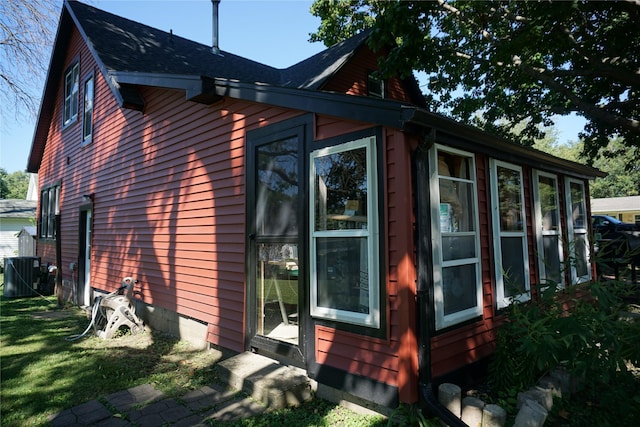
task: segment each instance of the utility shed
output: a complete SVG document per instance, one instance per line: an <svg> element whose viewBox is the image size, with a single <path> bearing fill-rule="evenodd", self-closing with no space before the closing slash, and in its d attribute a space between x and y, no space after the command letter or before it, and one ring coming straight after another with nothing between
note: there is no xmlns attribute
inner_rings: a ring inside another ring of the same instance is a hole
<svg viewBox="0 0 640 427"><path fill-rule="evenodd" d="M18 235L25 226L32 226L35 222L37 201L17 199L2 199L0 202L0 261L10 257L15 257L19 252ZM35 247L33 254L35 254Z"/></svg>
<svg viewBox="0 0 640 427"><path fill-rule="evenodd" d="M32 256L32 257L36 255L36 242L37 226L25 226L18 234L18 256L23 257Z"/></svg>

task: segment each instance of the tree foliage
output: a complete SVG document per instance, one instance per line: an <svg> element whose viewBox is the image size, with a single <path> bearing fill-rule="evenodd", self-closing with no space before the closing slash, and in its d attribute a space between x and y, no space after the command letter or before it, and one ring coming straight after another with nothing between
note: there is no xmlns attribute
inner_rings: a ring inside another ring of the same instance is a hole
<svg viewBox="0 0 640 427"><path fill-rule="evenodd" d="M35 114L39 105L39 98L40 94L36 88L41 88L47 68L60 3L54 0L8 0L0 2L0 95L3 100L1 110L3 116L7 114L6 108L11 108L17 117L21 117L23 112Z"/></svg>
<svg viewBox="0 0 640 427"><path fill-rule="evenodd" d="M600 149L606 148L611 138L619 136L630 146L640 147L640 57L636 48L640 45L640 6L634 1L604 2L574 1L559 2L523 1L452 1L316 0L310 12L322 19L319 30L310 36L312 41L323 40L327 46L369 27L374 28L369 43L374 50L384 47L390 50L381 60L380 69L384 75L409 75L414 71L426 73L429 81L425 96L431 109L499 135L509 137L512 125L527 120L519 141L528 146L541 136L541 128L552 125L554 116L575 113L586 118L587 123L579 136L584 140L584 152L590 161L596 158Z"/></svg>
<svg viewBox="0 0 640 427"><path fill-rule="evenodd" d="M8 174L4 168L0 168L0 199L25 199L28 191L29 181L29 175L23 171L18 171Z"/></svg>

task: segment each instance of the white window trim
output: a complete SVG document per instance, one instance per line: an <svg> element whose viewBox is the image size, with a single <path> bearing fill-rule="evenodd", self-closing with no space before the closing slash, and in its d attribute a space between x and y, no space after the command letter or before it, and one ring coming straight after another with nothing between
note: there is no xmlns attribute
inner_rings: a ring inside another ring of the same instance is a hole
<svg viewBox="0 0 640 427"><path fill-rule="evenodd" d="M491 158L490 163L491 205L494 248L494 268L496 284L496 302L499 309L507 306L515 300L520 301L526 301L530 300L530 274L527 237L527 230L525 206L524 193L524 185L522 167ZM520 176L520 189L521 205L522 231L508 231L502 232L500 228L499 198L497 174L497 168L498 166L518 172ZM525 291L523 293L509 297L505 297L504 271L502 265L502 254L501 237L521 237L523 254L524 286Z"/></svg>
<svg viewBox="0 0 640 427"><path fill-rule="evenodd" d="M586 248L586 259L587 275L578 277L574 262L570 263L571 278L572 284L577 284L589 281L591 280L591 272L590 247L587 212L585 183L579 179L567 178L565 181L565 192L567 232L569 243L569 257L575 259L576 255L575 250L574 235L579 234L584 236ZM571 184L573 183L581 185L583 196L583 207L585 214L585 227L579 228L574 228L574 223L572 215L573 209L571 195Z"/></svg>
<svg viewBox="0 0 640 427"><path fill-rule="evenodd" d="M380 301L379 254L378 198L376 138L372 136L341 144L316 150L310 153L309 162L310 195L309 199L310 255L310 316L374 328L380 328ZM315 158L337 153L363 148L366 148L367 188L367 229L339 230L315 231ZM368 249L369 307L369 313L358 313L350 311L318 306L317 301L318 295L316 238L325 238L327 237L366 237Z"/></svg>
<svg viewBox="0 0 640 427"><path fill-rule="evenodd" d="M66 71L64 75L63 124L65 127L76 121L79 114L79 92L80 78L79 61L75 61ZM75 73L76 78L74 83L73 79L71 91L67 97L68 77L71 74L72 79ZM73 110L72 106L74 103L75 98L75 114L70 114ZM67 101L69 101L69 114L67 118Z"/></svg>
<svg viewBox="0 0 640 427"><path fill-rule="evenodd" d="M558 246L559 260L561 268L561 279L557 286L560 290L565 287L564 269L564 257L562 235L562 223L560 213L560 197L558 177L557 175L534 169L533 174L534 183L533 188L534 201L535 235L538 255L537 259L541 284L544 285L546 281L546 268L544 256L544 236L558 236ZM543 230L543 220L540 200L539 177L546 177L554 180L556 197L556 207L558 215L558 222L556 230Z"/></svg>
<svg viewBox="0 0 640 427"><path fill-rule="evenodd" d="M477 179L474 154L460 150L435 144L429 153L430 167L430 190L431 222L434 292L434 302L435 324L436 330L446 328L482 315L483 306L482 301L482 284L480 254L481 254L478 206ZM459 235L476 235L475 258L469 258L443 261L442 246L442 233L439 219L440 215L440 198L438 164L438 150L469 158L471 162L471 172L474 176L470 179L465 179L446 177L450 179L472 184L473 199L475 215L474 220L474 226L475 232L457 233ZM447 267L459 266L457 265L475 265L476 279L476 306L446 315L444 311L444 297L442 268Z"/></svg>

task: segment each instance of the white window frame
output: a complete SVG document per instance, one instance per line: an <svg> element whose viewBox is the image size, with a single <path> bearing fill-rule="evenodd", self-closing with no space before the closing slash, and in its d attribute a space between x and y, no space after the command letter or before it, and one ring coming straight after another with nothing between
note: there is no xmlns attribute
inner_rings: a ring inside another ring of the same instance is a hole
<svg viewBox="0 0 640 427"><path fill-rule="evenodd" d="M311 152L309 157L310 181L309 214L310 240L310 308L311 316L319 318L374 328L380 328L380 305L379 250L378 198L376 136L371 136L333 146L320 149ZM315 204L316 194L315 183L316 173L314 160L320 157L361 148L366 148L367 210L367 229L328 230L316 231ZM321 238L346 238L344 237L367 238L368 272L368 295L369 313L361 313L320 306L318 304L318 280L316 239Z"/></svg>
<svg viewBox="0 0 640 427"><path fill-rule="evenodd" d="M578 179L568 178L565 181L565 191L567 230L569 245L569 258L576 260L575 241L575 235L583 236L585 244L585 261L587 272L586 276L578 276L577 270L575 266L575 261L570 262L571 280L572 284L578 284L592 280L591 271L589 228L586 201L586 190L584 181ZM571 184L576 184L580 186L582 191L582 208L585 217L583 226L576 226L573 219L573 203L571 189Z"/></svg>
<svg viewBox="0 0 640 427"><path fill-rule="evenodd" d="M564 262L564 253L562 237L562 224L560 212L560 197L558 175L538 170L533 170L533 176L534 182L533 186L534 206L535 233L539 274L540 284L544 286L547 281L544 244L544 240L545 236L556 236L558 239L558 249L560 268L560 282L556 284L559 289L563 289L565 285ZM555 230L544 230L540 193L539 181L541 177L552 179L554 183L554 187L556 198L556 207L558 224Z"/></svg>
<svg viewBox="0 0 640 427"><path fill-rule="evenodd" d="M435 324L436 330L446 328L482 315L483 306L482 291L481 258L477 184L475 157L472 153L436 144L434 144L429 154L430 166L430 197L433 269L434 291L434 302ZM450 177L444 177L449 180L472 185L473 205L475 215L473 219L475 231L461 233L443 232L440 223L440 176L438 172L438 155L440 151L470 159L470 172L474 175L469 179ZM474 265L476 281L475 287L476 297L476 305L466 309L445 315L443 268L461 266L464 265ZM455 234L462 236L475 236L475 257L443 261L442 237Z"/></svg>
<svg viewBox="0 0 640 427"><path fill-rule="evenodd" d="M494 248L494 269L496 284L496 302L499 309L507 306L515 300L520 301L526 301L530 300L530 273L528 252L527 231L526 214L524 194L524 185L522 169L523 167L491 158L490 165L491 205ZM520 199L521 207L520 218L522 218L522 231L501 231L500 221L498 179L497 170L498 167L509 169L518 173L520 177ZM503 237L510 238L516 237L521 238L523 259L524 287L524 292L515 296L506 297L505 286L505 274L502 262L502 245L501 240Z"/></svg>
<svg viewBox="0 0 640 427"><path fill-rule="evenodd" d="M78 117L78 106L79 102L78 98L79 92L79 61L77 61L67 69L64 76L64 93L63 116L63 126L67 126L76 121Z"/></svg>
<svg viewBox="0 0 640 427"><path fill-rule="evenodd" d="M82 136L82 144L85 145L91 143L93 134L93 117L95 93L95 83L94 74L92 73L83 81L83 97ZM91 90L87 90L89 82L91 85Z"/></svg>

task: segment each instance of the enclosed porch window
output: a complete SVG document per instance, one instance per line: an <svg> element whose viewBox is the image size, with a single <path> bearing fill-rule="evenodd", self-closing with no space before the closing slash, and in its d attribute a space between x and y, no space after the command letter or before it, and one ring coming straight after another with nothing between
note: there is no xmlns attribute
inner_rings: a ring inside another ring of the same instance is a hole
<svg viewBox="0 0 640 427"><path fill-rule="evenodd" d="M368 137L350 142L313 151L310 155L310 243L311 269L310 288L311 314L315 317L336 320L342 322L376 328L380 326L380 287L379 283L378 212L376 166L376 137Z"/></svg>
<svg viewBox="0 0 640 427"><path fill-rule="evenodd" d="M435 145L430 154L430 171L432 231L434 244L433 249L435 320L436 329L444 328L481 315L482 305L478 211L474 154Z"/></svg>
<svg viewBox="0 0 640 427"><path fill-rule="evenodd" d="M562 233L560 217L560 201L557 176L537 170L534 173L534 184L533 188L534 198L535 230L539 276L540 284L552 284L559 287L564 287L563 270L563 250Z"/></svg>
<svg viewBox="0 0 640 427"><path fill-rule="evenodd" d="M529 268L526 229L526 217L525 213L522 169L518 166L492 159L490 160L491 177L492 219L494 234L494 255L496 286L496 297L498 309L507 306L513 299L528 300L530 296Z"/></svg>
<svg viewBox="0 0 640 427"><path fill-rule="evenodd" d="M571 269L571 280L573 284L582 283L591 279L591 269L589 257L588 223L587 219L586 200L586 195L584 182L573 179L567 179L566 184L566 197L568 218L567 219L567 228L569 239L569 258Z"/></svg>

